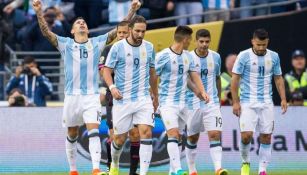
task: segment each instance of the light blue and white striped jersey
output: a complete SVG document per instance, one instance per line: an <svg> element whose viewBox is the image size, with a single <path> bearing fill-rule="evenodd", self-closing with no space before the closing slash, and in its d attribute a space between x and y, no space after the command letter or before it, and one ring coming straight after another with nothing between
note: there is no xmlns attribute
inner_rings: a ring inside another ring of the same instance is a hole
<svg viewBox="0 0 307 175"><path fill-rule="evenodd" d="M207 8L212 9L217 9L215 10L224 9L229 9L230 5L230 0L202 0L204 6L207 10Z"/></svg>
<svg viewBox="0 0 307 175"><path fill-rule="evenodd" d="M157 54L156 58L155 63L156 74L160 77L159 90L159 101L160 105L164 105L177 106L177 105L184 106L185 102L187 85L187 78L190 71L196 71L195 65L191 54L187 51L183 51L180 55L173 52L170 48L166 48Z"/></svg>
<svg viewBox="0 0 307 175"><path fill-rule="evenodd" d="M128 15L131 2L132 1L122 2L118 2L115 0L110 0L109 3L108 12L109 10L109 22L112 23L117 23L121 21Z"/></svg>
<svg viewBox="0 0 307 175"><path fill-rule="evenodd" d="M106 60L105 66L114 69L114 73L115 75L114 79L114 83L122 94L123 99L119 100L112 99L115 104L125 104L131 102L142 100L150 96L149 91L150 83L149 85L150 71L150 67L154 68L154 62L155 54L153 44L147 41L143 40L141 46L133 46L128 43L127 39L123 39L123 40L116 42L112 47L110 51Z"/></svg>
<svg viewBox="0 0 307 175"><path fill-rule="evenodd" d="M61 56L64 61L65 87L65 91L64 89L66 95L79 95L98 94L98 82L99 78L98 67L100 55L106 44L108 36L107 34L96 37L89 38L87 42L83 43L77 43L73 39L66 37L57 36L58 45L57 47L61 54Z"/></svg>
<svg viewBox="0 0 307 175"><path fill-rule="evenodd" d="M187 91L187 107L191 110L193 110L205 107L207 105L214 104L218 104L219 106L219 100L217 87L216 80L217 77L220 76L221 63L221 59L219 54L218 53L211 50L209 50L208 55L205 57L201 57L196 54L195 50L190 52L193 57L196 69L200 76L206 91L210 98L210 102L207 104L203 101L201 101L189 88Z"/></svg>
<svg viewBox="0 0 307 175"><path fill-rule="evenodd" d="M240 96L240 101L244 103L257 102L272 102L272 79L273 75L282 75L280 64L280 60L277 53L268 49L264 56L259 56L255 54L251 48L240 52L236 60L232 71L233 73L241 75L240 86L241 91Z"/></svg>

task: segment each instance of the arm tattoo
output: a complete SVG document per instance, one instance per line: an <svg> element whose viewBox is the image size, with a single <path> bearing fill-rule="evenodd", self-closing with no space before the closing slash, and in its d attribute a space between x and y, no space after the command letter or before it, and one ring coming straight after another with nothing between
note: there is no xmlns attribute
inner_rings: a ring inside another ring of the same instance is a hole
<svg viewBox="0 0 307 175"><path fill-rule="evenodd" d="M37 18L38 20L39 26L44 37L46 37L48 40L53 46L57 47L58 43L57 44L57 39L55 34L49 30L48 26L43 16L42 12L38 12L37 14Z"/></svg>
<svg viewBox="0 0 307 175"><path fill-rule="evenodd" d="M116 28L112 30L108 33L108 37L107 44L110 44L117 36L117 29Z"/></svg>

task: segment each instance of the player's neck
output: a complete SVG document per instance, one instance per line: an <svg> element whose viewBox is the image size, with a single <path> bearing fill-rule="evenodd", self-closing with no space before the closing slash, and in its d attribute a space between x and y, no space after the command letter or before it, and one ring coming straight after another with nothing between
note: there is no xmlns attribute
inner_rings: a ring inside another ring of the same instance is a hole
<svg viewBox="0 0 307 175"><path fill-rule="evenodd" d="M141 45L142 43L143 42L138 43L133 40L132 37L128 37L126 40L128 44L134 47L137 47Z"/></svg>
<svg viewBox="0 0 307 175"><path fill-rule="evenodd" d="M202 51L196 48L195 51L195 52L197 55L198 56L202 58L208 57L207 56L209 52L207 51L209 50L206 50Z"/></svg>
<svg viewBox="0 0 307 175"><path fill-rule="evenodd" d="M74 41L78 43L86 43L88 40L88 35L77 35L74 37Z"/></svg>
<svg viewBox="0 0 307 175"><path fill-rule="evenodd" d="M180 43L173 43L171 47L169 48L176 54L181 55L184 49L183 50L183 45Z"/></svg>

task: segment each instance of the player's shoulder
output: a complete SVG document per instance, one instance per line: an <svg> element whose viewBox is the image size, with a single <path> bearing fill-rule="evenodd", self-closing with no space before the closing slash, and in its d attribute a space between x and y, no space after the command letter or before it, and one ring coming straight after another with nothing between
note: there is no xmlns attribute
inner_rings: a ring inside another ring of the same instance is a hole
<svg viewBox="0 0 307 175"><path fill-rule="evenodd" d="M220 59L220 54L217 52L209 49L208 51L211 55L212 54L213 57L217 59Z"/></svg>
<svg viewBox="0 0 307 175"><path fill-rule="evenodd" d="M143 40L143 42L145 45L153 48L154 47L153 43L150 42L146 40Z"/></svg>
<svg viewBox="0 0 307 175"><path fill-rule="evenodd" d="M168 56L169 56L169 55L171 52L169 48L166 48L158 52L156 56L158 57L162 57L163 55L163 57Z"/></svg>
<svg viewBox="0 0 307 175"><path fill-rule="evenodd" d="M67 43L75 41L71 38L69 37L64 37L62 36L56 35L56 37L58 41L58 42Z"/></svg>
<svg viewBox="0 0 307 175"><path fill-rule="evenodd" d="M271 55L270 56L274 59L278 59L279 58L278 53L269 49L267 49L267 53Z"/></svg>
<svg viewBox="0 0 307 175"><path fill-rule="evenodd" d="M239 52L238 57L237 55L237 60L245 60L250 58L250 54L252 54L253 53L252 48L250 48Z"/></svg>

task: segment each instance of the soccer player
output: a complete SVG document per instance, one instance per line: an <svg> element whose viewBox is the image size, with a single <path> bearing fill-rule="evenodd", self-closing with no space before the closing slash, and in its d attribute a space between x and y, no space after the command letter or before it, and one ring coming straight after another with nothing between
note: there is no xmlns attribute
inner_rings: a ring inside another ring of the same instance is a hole
<svg viewBox="0 0 307 175"><path fill-rule="evenodd" d="M98 128L100 123L100 119L99 115L100 107L98 87L98 69L97 69L101 52L107 43L112 42L116 36L116 29L114 29L107 34L92 38L88 37L89 32L86 22L81 18L77 18L73 24L71 32L73 39L59 36L56 35L49 30L46 22L43 17L42 8L42 4L40 0L33 0L33 9L35 10L40 28L43 34L60 52L64 60L65 78L65 94L63 116L63 126L68 128L68 135L66 141L66 152L70 169L70 175L78 175L76 166L77 146L78 132L79 126L85 123L88 131L89 143L89 149L91 156L93 168L92 174L95 175L105 174L99 171L99 167L101 155L101 145ZM139 0L133 0L127 19L129 20L140 6Z"/></svg>
<svg viewBox="0 0 307 175"><path fill-rule="evenodd" d="M208 135L210 144L210 153L214 164L215 170L215 175L226 175L228 174L227 170L223 169L221 165L222 153L221 137L222 125L222 118L220 110L221 78L220 80L221 59L219 54L209 49L211 39L210 32L205 29L201 29L196 32L196 42L197 48L190 52L193 57L195 66L197 72L200 76L204 87L211 99L209 103L206 103L195 96L194 92L188 89L187 94L187 105L189 112L189 116L187 124L187 133L186 156L190 175L197 175L197 171L195 165L195 160L197 152L196 150L199 137L199 133L204 131L204 130L208 131Z"/></svg>
<svg viewBox="0 0 307 175"><path fill-rule="evenodd" d="M104 69L104 78L111 92L114 99L113 114L113 121L114 139L111 146L112 162L110 171L110 175L119 175L119 159L122 151L122 147L126 140L128 131L136 125L139 131L140 137L140 148L139 152L140 162L140 174L145 175L147 174L152 155L152 128L154 124L153 114L158 105L157 94L158 96L157 83L157 76L155 75L154 62L155 53L153 46L150 42L143 40L146 29L146 20L141 16L135 16L130 22L129 26L130 36L126 39L116 42L112 47L108 55ZM153 100L151 100L149 89L150 86L153 94ZM114 70L114 83L111 75Z"/></svg>
<svg viewBox="0 0 307 175"><path fill-rule="evenodd" d="M241 175L249 175L250 169L250 158L249 156L251 140L254 133L258 127L260 134L259 167L259 175L266 175L266 169L271 157L271 137L274 127L274 106L272 100L272 77L273 77L281 99L281 103L282 113L285 113L287 109L287 104L286 100L284 82L281 70L279 57L277 53L268 49L269 37L268 32L264 29L255 29L251 42L253 47L240 52L238 56L232 71L233 72L231 84L231 89L233 100L233 112L239 119L241 134L240 152L243 163L241 169ZM239 83L240 81L240 101L238 95Z"/></svg>
<svg viewBox="0 0 307 175"><path fill-rule="evenodd" d="M187 26L178 26L175 31L174 38L174 42L170 47L163 50L156 56L156 63L155 67L157 75L160 77L159 90L159 101L160 105L159 108L163 122L166 128L168 137L167 149L170 159L170 167L172 175L187 175L188 173L181 168L180 157L180 152L178 146L181 138L179 136L183 134L188 115L185 105L185 96L188 76L190 76L191 82L193 82L198 90L197 96L202 100L209 101L209 98L205 91L200 78L198 74L191 54L187 50L191 40L191 35L193 32L191 28Z"/></svg>
<svg viewBox="0 0 307 175"><path fill-rule="evenodd" d="M139 149L140 145L139 138L139 133L137 127L135 127L129 131L130 147L130 171L129 175L137 175L137 173L136 173L139 161ZM113 140L113 136L114 132L113 129L112 116L113 98L111 92L106 84L103 79L103 84L107 90L106 91L106 108L107 124L109 128L109 129L110 138L106 145L107 147L108 167L109 169L112 161L111 154L111 144ZM118 41L126 38L129 36L129 21L121 21L117 26L117 39ZM112 45L108 45L101 54L104 59L101 66L100 64L99 67L101 67L100 72L100 74L103 78L103 67L105 63L107 57ZM114 82L114 75L112 75L113 79Z"/></svg>

